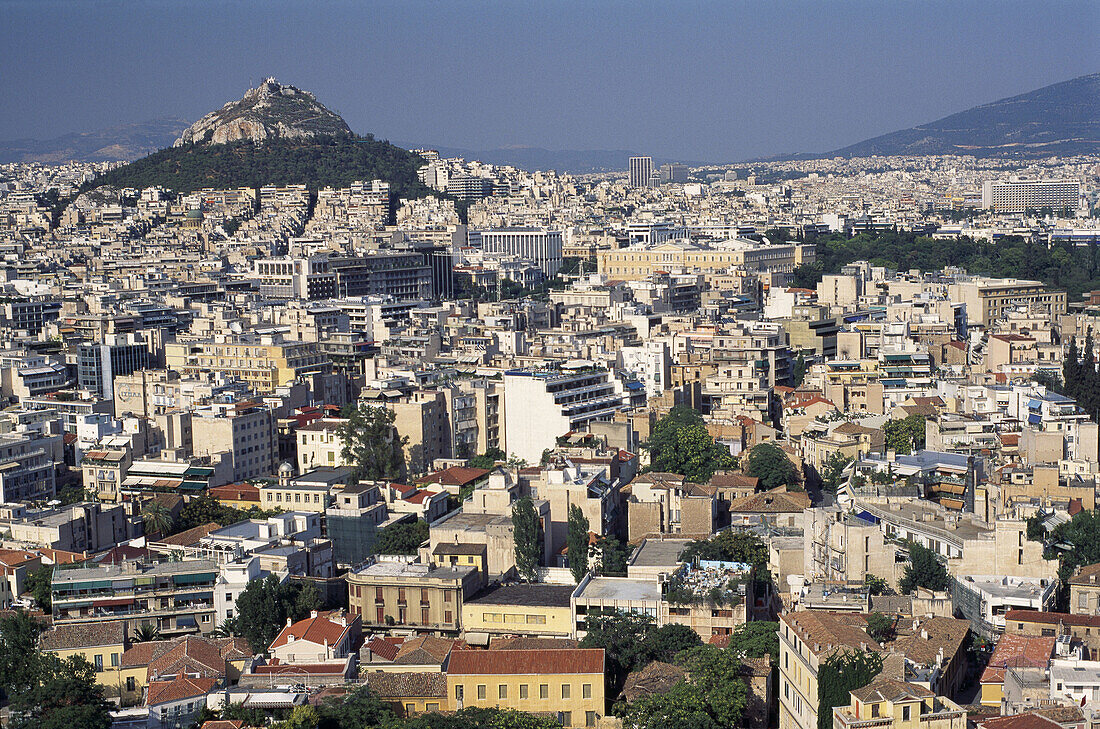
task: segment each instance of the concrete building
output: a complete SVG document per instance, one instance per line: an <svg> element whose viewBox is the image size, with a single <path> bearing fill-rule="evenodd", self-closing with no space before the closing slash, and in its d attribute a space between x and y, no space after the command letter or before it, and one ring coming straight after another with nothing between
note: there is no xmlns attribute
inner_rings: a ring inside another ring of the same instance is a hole
<svg viewBox="0 0 1100 729"><path fill-rule="evenodd" d="M479 245L482 251L513 256L533 262L547 278L553 278L562 266L562 231L537 228L505 228L470 232L470 245Z"/></svg>
<svg viewBox="0 0 1100 729"><path fill-rule="evenodd" d="M466 596L474 594L483 584L483 575L471 567L437 568L424 564L385 560L377 562L347 574L350 613L362 617L364 626L382 628L389 626L424 631L458 631L461 626L461 605Z"/></svg>
<svg viewBox="0 0 1100 729"><path fill-rule="evenodd" d="M247 401L232 404L217 404L198 409L194 412L192 433L194 454L204 456L228 450L233 468L233 480L240 481L272 475L279 452L274 411Z"/></svg>
<svg viewBox="0 0 1100 729"><path fill-rule="evenodd" d="M652 157L646 156L629 157L629 186L635 188L646 188L651 186L653 171L653 162Z"/></svg>
<svg viewBox="0 0 1100 729"><path fill-rule="evenodd" d="M1028 210L1038 210L1042 208L1050 208L1055 211L1066 209L1074 210L1078 207L1081 188L1081 181L1064 179L1046 180L1017 180L1004 181L986 180L982 186L982 207L997 213L1023 213Z"/></svg>

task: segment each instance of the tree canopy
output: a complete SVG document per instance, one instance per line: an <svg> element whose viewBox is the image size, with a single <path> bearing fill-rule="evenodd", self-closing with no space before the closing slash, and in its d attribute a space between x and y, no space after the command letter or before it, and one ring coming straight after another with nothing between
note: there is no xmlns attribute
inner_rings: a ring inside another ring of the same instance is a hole
<svg viewBox="0 0 1100 729"><path fill-rule="evenodd" d="M1060 561L1059 578L1064 581L1069 579L1077 568L1086 565L1100 562L1100 517L1095 510L1083 510L1074 515L1069 521L1058 525L1051 532L1049 541L1053 544L1065 544L1069 547L1056 552L1051 549L1047 549L1047 558L1057 557Z"/></svg>
<svg viewBox="0 0 1100 729"><path fill-rule="evenodd" d="M778 661L779 653L778 623L773 621L751 621L738 626L730 637L729 649L739 655L749 658L760 658L768 654L774 661Z"/></svg>
<svg viewBox="0 0 1100 729"><path fill-rule="evenodd" d="M908 546L909 554L909 562L906 566L903 576L899 583L899 589L902 594L908 594L920 587L936 591L946 590L950 584L950 578L944 565L932 550L916 542L910 542Z"/></svg>
<svg viewBox="0 0 1100 729"><path fill-rule="evenodd" d="M834 653L818 666L818 729L832 729L833 723L832 708L839 706L847 706L850 702L850 692L863 687L872 682L881 671L883 666L883 657L876 652L843 650Z"/></svg>
<svg viewBox="0 0 1100 729"><path fill-rule="evenodd" d="M783 450L773 443L765 442L753 447L749 452L746 464L746 471L747 475L758 478L759 482L758 489L769 490L782 486L801 490L801 481L798 469Z"/></svg>
<svg viewBox="0 0 1100 729"><path fill-rule="evenodd" d="M676 684L666 693L648 695L627 705L622 711L623 726L629 729L664 729L668 727L690 727L698 729L715 729L740 726L747 703L748 692L741 674L741 657L729 649L720 649L712 645L699 645L680 652L674 661L687 670L686 679Z"/></svg>
<svg viewBox="0 0 1100 729"><path fill-rule="evenodd" d="M734 562L742 562L766 569L768 558L768 549L762 540L753 533L727 529L708 539L690 541L679 557L680 561L691 562L697 558L703 560Z"/></svg>
<svg viewBox="0 0 1100 729"><path fill-rule="evenodd" d="M650 455L649 470L665 473L675 473L694 483L707 483L716 471L734 467L736 463L728 448L715 442L708 432L700 414L693 409L683 406L676 406L656 423L645 446Z"/></svg>
<svg viewBox="0 0 1100 729"><path fill-rule="evenodd" d="M582 510L577 504L570 504L568 512L567 553L570 571L576 583L580 582L588 572L588 561L590 548L589 523Z"/></svg>
<svg viewBox="0 0 1100 729"><path fill-rule="evenodd" d="M903 419L888 420L883 426L886 447L895 451L899 454L909 454L915 451L924 449L925 443L925 416L918 414L912 414Z"/></svg>
<svg viewBox="0 0 1100 729"><path fill-rule="evenodd" d="M321 608L320 594L315 586L292 579L282 584L273 574L263 579L251 580L236 600L236 615L227 621L226 626L230 633L246 638L256 654L266 652L270 644L286 624L288 618L295 621L308 617L312 611Z"/></svg>
<svg viewBox="0 0 1100 729"><path fill-rule="evenodd" d="M389 525L380 531L374 545L374 550L377 554L400 555L416 555L419 548L429 537L429 524L421 519L414 522L401 522Z"/></svg>
<svg viewBox="0 0 1100 729"><path fill-rule="evenodd" d="M831 493L836 493L843 479L843 471L854 460L839 451L834 451L824 460L821 476L824 489Z"/></svg>
<svg viewBox="0 0 1100 729"><path fill-rule="evenodd" d="M408 442L408 438L400 436L394 425L396 412L382 406L361 403L357 406L353 405L346 406L342 413L344 420L337 428L337 435L342 443L342 459L354 468L356 479L371 481L391 481L400 479L405 471L404 447Z"/></svg>
<svg viewBox="0 0 1100 729"><path fill-rule="evenodd" d="M517 572L520 577L530 582L535 581L537 574L536 570L540 565L541 545L541 522L530 497L523 497L512 504L512 516L515 560Z"/></svg>

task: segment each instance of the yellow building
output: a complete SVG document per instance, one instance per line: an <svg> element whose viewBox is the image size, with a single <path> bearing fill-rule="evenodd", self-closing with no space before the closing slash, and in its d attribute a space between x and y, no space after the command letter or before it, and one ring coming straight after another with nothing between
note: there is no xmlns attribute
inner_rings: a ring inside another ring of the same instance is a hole
<svg viewBox="0 0 1100 729"><path fill-rule="evenodd" d="M548 650L469 650L452 652L447 668L447 698L452 710L468 707L495 707L556 716L558 722L567 727L594 727L605 711L604 649L552 649Z"/></svg>
<svg viewBox="0 0 1100 729"><path fill-rule="evenodd" d="M41 635L39 645L42 651L55 654L62 660L79 654L94 667L96 683L103 687L105 696L109 699L122 699L125 683L121 667L121 658L126 649L126 630L125 623L111 621L85 624L56 624Z"/></svg>
<svg viewBox="0 0 1100 729"><path fill-rule="evenodd" d="M446 676L440 672L396 672L374 671L364 675L365 682L373 694L386 703L401 717L410 717L425 713L430 713L448 710Z"/></svg>
<svg viewBox="0 0 1100 729"><path fill-rule="evenodd" d="M1070 595L1070 602L1069 609L1072 614L1093 616L1100 615L1100 563L1082 566L1073 577L1069 579Z"/></svg>
<svg viewBox="0 0 1100 729"><path fill-rule="evenodd" d="M331 360L319 350L317 343L286 341L278 334L218 336L211 339L196 341L170 342L165 344L165 361L167 368L187 376L207 372L219 372L254 385L259 392L269 392L278 386L290 383L303 375L331 370Z"/></svg>
<svg viewBox="0 0 1100 729"><path fill-rule="evenodd" d="M948 699L936 696L933 692L922 686L893 679L879 679L860 689L850 692L852 699L849 706L841 706L833 708L833 729L958 729L967 729L967 714L961 707Z"/></svg>
<svg viewBox="0 0 1100 729"><path fill-rule="evenodd" d="M465 601L462 608L462 625L469 641L477 642L480 636L486 643L490 635L516 635L540 637L570 637L572 626L570 598L574 588L570 586L520 583L494 586Z"/></svg>

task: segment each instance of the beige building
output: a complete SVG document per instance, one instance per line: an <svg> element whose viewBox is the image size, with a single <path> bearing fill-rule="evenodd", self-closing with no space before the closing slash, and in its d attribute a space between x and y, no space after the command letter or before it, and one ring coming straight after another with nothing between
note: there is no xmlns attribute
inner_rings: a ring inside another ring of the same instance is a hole
<svg viewBox="0 0 1100 729"><path fill-rule="evenodd" d="M889 679L879 679L860 689L850 692L852 699L850 705L833 708L833 729L967 729L967 712L947 698L937 696L931 691L920 685Z"/></svg>
<svg viewBox="0 0 1100 729"><path fill-rule="evenodd" d="M572 617L570 598L574 588L570 586L530 583L517 583L491 587L463 602L462 609L462 627L469 643L477 634L492 635L510 635L569 638L572 634Z"/></svg>
<svg viewBox="0 0 1100 729"><path fill-rule="evenodd" d="M682 240L665 242L654 245L637 245L621 249L601 250L597 252L598 272L616 280L642 280L658 271L683 270L721 271L734 267L757 271L791 272L799 265L815 261L815 247L811 244L793 244L763 245L750 240L733 239L706 246Z"/></svg>
<svg viewBox="0 0 1100 729"><path fill-rule="evenodd" d="M452 454L451 431L446 399L441 391L417 390L407 397L386 404L395 414L394 426L400 436L409 438L405 448L406 463L411 474L423 474L432 470L432 464L438 459L450 458Z"/></svg>
<svg viewBox="0 0 1100 729"><path fill-rule="evenodd" d="M364 625L368 627L393 627L426 631L459 631L462 603L466 596L477 592L483 581L482 573L472 567L436 568L426 564L391 561L379 561L359 570L347 574L350 614L361 616Z"/></svg>
<svg viewBox="0 0 1100 729"><path fill-rule="evenodd" d="M221 403L195 410L192 421L192 437L194 454L198 456L211 455L229 450L233 469L233 480L238 481L269 476L274 472L278 451L276 420L273 410L246 401L228 404Z"/></svg>
<svg viewBox="0 0 1100 729"><path fill-rule="evenodd" d="M948 285L948 295L952 301L965 303L969 324L988 327L995 321L1006 316L1012 310L1020 306L1026 306L1052 323L1067 312L1066 292L1051 289L1040 281L974 277L970 280Z"/></svg>
<svg viewBox="0 0 1100 729"><path fill-rule="evenodd" d="M1100 615L1100 563L1083 566L1069 580L1070 596L1069 609L1072 614L1094 616Z"/></svg>
<svg viewBox="0 0 1100 729"><path fill-rule="evenodd" d="M447 669L447 688L450 707L455 710L468 707L494 707L553 716L564 727L595 727L606 711L604 650L600 649L558 649L554 650L514 650L456 651L451 654Z"/></svg>

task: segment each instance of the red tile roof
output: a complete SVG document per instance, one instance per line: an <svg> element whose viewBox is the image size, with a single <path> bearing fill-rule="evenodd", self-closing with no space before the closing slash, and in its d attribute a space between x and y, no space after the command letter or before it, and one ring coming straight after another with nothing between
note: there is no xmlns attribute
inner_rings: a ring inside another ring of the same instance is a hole
<svg viewBox="0 0 1100 729"><path fill-rule="evenodd" d="M291 635L296 640L305 640L320 645L336 646L350 630L350 623L346 625L320 616L305 619L284 627L269 647L273 649L289 643Z"/></svg>
<svg viewBox="0 0 1100 729"><path fill-rule="evenodd" d="M392 642L378 638L372 638L365 646L370 652L387 661L393 661L396 657L399 650L399 646Z"/></svg>
<svg viewBox="0 0 1100 729"><path fill-rule="evenodd" d="M1056 642L1056 636L1031 636L1006 633L999 640L986 668L981 677L980 683L1003 683L1006 669L1018 667L1046 667L1054 650ZM1006 621L1011 620L1006 613Z"/></svg>
<svg viewBox="0 0 1100 729"><path fill-rule="evenodd" d="M243 501L260 501L260 492L258 487L245 483L239 483L209 488L208 493L216 499L220 500Z"/></svg>
<svg viewBox="0 0 1100 729"><path fill-rule="evenodd" d="M443 485L463 486L476 481L488 475L490 471L486 469L457 466L452 466L416 480L417 484L436 483Z"/></svg>
<svg viewBox="0 0 1100 729"><path fill-rule="evenodd" d="M568 649L563 650L509 650L487 651L462 651L452 652L447 668L447 673L457 675L473 675L604 674L604 649Z"/></svg>
<svg viewBox="0 0 1100 729"><path fill-rule="evenodd" d="M984 729L1061 729L1061 725L1052 720L1031 712L1027 712L1009 716L997 716L977 722L977 726Z"/></svg>
<svg viewBox="0 0 1100 729"><path fill-rule="evenodd" d="M1043 612L1032 610L1009 610L1005 614L1006 625L1011 629L1011 622L1023 622L1040 623L1050 625L1056 625L1061 624L1069 626L1100 627L1100 616L1092 616L1053 612Z"/></svg>
<svg viewBox="0 0 1100 729"><path fill-rule="evenodd" d="M212 678L179 678L168 681L153 681L148 684L146 706L151 706L205 695L210 693L217 685L218 679Z"/></svg>

